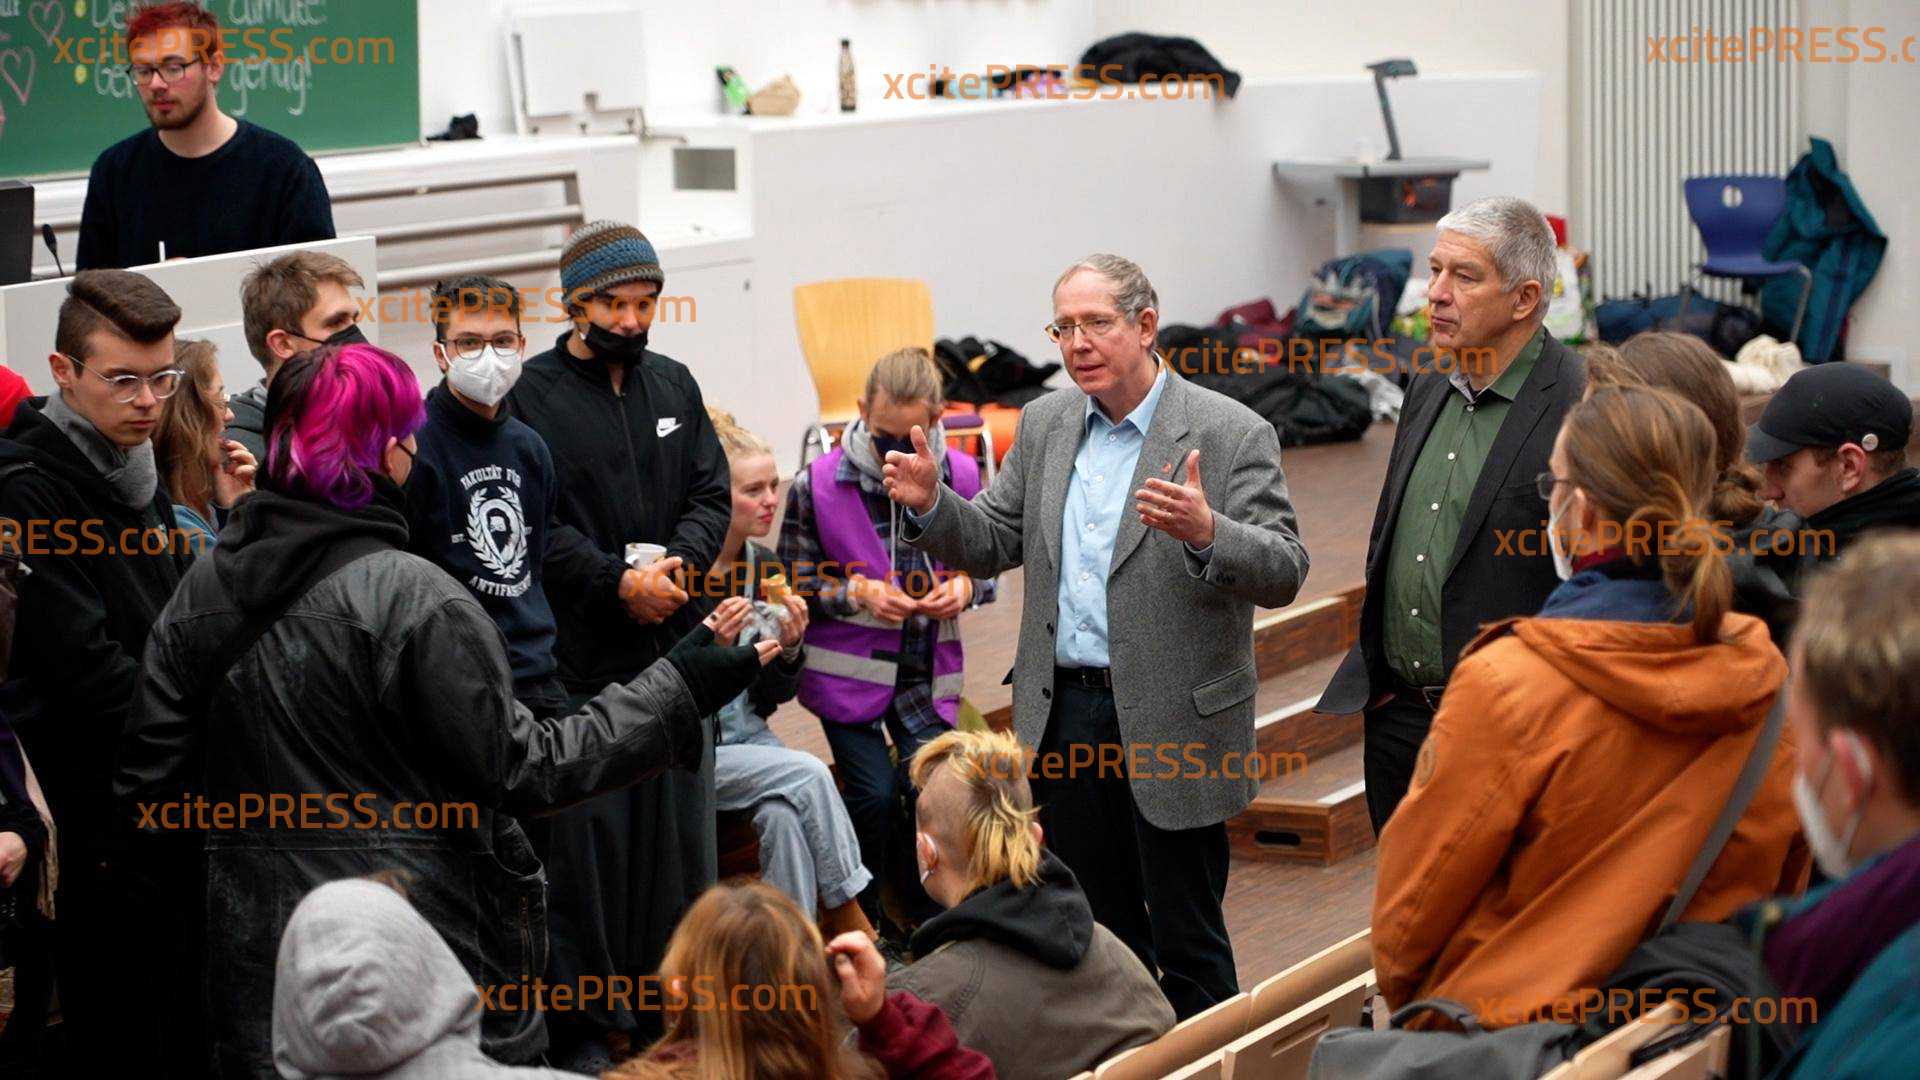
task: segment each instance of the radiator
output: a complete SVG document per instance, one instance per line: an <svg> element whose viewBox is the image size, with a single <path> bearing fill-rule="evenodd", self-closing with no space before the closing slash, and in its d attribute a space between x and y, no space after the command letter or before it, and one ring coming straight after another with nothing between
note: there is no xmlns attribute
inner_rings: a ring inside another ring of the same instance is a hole
<svg viewBox="0 0 1920 1080"><path fill-rule="evenodd" d="M1780 28L1805 28L1798 0L1577 0L1574 50L1580 61L1575 109L1585 227L1573 243L1593 252L1594 285L1600 299L1676 292L1705 253L1685 206L1683 181L1692 176L1739 173L1785 175L1803 148L1799 104L1801 63L1779 60L1770 50L1762 60L1727 61L1722 39L1733 35L1752 43L1756 29L1772 44ZM1701 291L1724 299L1737 295L1738 283L1707 281Z"/></svg>

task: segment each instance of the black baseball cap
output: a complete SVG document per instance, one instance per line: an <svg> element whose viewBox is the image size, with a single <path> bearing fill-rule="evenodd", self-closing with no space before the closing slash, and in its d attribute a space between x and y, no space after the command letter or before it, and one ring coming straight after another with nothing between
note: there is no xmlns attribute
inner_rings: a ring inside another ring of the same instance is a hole
<svg viewBox="0 0 1920 1080"><path fill-rule="evenodd" d="M1758 421L1749 427L1745 451L1748 460L1760 465L1807 447L1836 448L1852 442L1869 451L1907 446L1912 432L1913 405L1889 380L1859 365L1836 361L1807 368L1791 376L1771 398Z"/></svg>

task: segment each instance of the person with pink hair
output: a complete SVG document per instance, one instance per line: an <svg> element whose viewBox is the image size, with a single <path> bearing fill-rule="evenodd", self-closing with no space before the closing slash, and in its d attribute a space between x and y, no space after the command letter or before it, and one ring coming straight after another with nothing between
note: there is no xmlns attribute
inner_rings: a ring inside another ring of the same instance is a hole
<svg viewBox="0 0 1920 1080"><path fill-rule="evenodd" d="M396 868L413 876L416 906L452 946L477 986L507 986L542 974L546 960L545 875L518 822L700 761L708 735L702 719L746 689L780 646L715 648L711 627L702 624L629 682L610 684L573 714L542 722L516 701L502 635L469 591L432 564L409 552L404 497L424 409L417 380L400 359L371 345L326 346L287 361L269 385L265 418L267 457L259 490L237 507L213 554L197 562L157 621L115 781L128 823L138 809L180 808L182 791L196 792L226 823L205 832L203 873L185 881L178 865L162 867L165 899L204 890L206 943L204 975L214 1075L273 1076L270 1024L276 950L287 914L307 891L327 881ZM509 1064L536 1060L547 1044L540 1011L489 1009L482 1021L483 1048ZM137 846L156 850L155 835L144 831Z"/></svg>

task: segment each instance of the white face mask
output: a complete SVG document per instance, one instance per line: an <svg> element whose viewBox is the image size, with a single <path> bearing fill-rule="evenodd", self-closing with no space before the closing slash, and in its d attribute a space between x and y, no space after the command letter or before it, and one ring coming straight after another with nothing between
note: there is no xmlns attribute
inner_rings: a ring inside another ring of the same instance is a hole
<svg viewBox="0 0 1920 1080"><path fill-rule="evenodd" d="M444 343L440 343L441 354L449 362L448 377L449 385L466 397L488 408L498 405L513 387L520 375L522 364L521 351L502 351L489 344L473 359L464 358Z"/></svg>
<svg viewBox="0 0 1920 1080"><path fill-rule="evenodd" d="M1819 794L1832 772L1837 750L1831 754L1817 784L1808 782L1803 774L1796 772L1792 790L1793 801L1816 863L1829 879L1837 880L1849 875L1854 865L1851 851L1856 832L1860 826L1864 807L1856 808L1843 833L1836 836L1819 800ZM1864 775L1870 779L1871 768L1864 754L1857 754L1856 759L1860 764ZM1853 740L1851 733L1842 733L1841 740ZM1850 744L1857 748L1859 744L1855 741Z"/></svg>
<svg viewBox="0 0 1920 1080"><path fill-rule="evenodd" d="M1547 526L1548 540L1557 576L1562 581L1568 580L1573 574L1573 561L1569 552L1563 547L1559 526L1561 515L1553 506L1550 500ZM1570 494L1567 501L1572 501Z"/></svg>

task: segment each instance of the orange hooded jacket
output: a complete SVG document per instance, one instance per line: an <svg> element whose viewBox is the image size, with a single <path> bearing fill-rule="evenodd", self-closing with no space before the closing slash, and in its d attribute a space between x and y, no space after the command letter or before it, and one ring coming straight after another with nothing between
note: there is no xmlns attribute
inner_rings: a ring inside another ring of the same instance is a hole
<svg viewBox="0 0 1920 1080"><path fill-rule="evenodd" d="M1464 650L1417 762L1412 787L1381 836L1372 936L1376 976L1389 1006L1438 996L1464 1003L1490 1028L1546 1019L1578 1022L1598 998L1598 988L1657 924L1724 805L1788 669L1762 621L1729 613L1719 643L1698 644L1685 624L1546 618L1516 619L1490 625ZM1718 922L1753 900L1802 889L1810 862L1790 794L1798 751L1784 729L1770 770L1681 919Z"/></svg>

